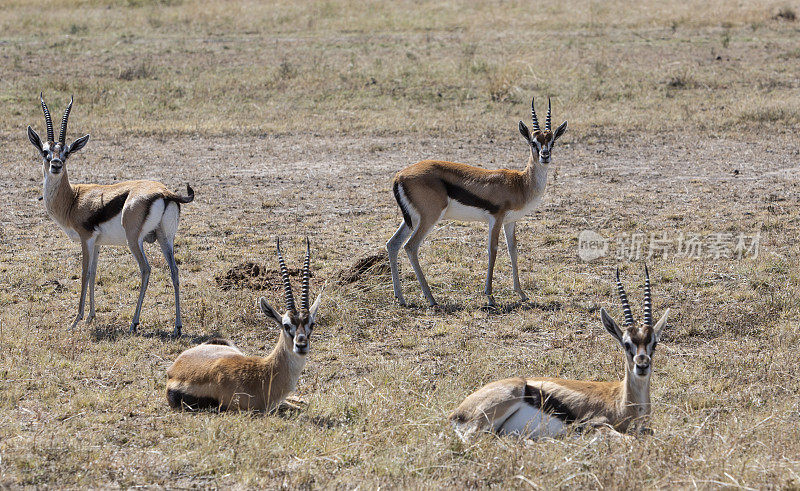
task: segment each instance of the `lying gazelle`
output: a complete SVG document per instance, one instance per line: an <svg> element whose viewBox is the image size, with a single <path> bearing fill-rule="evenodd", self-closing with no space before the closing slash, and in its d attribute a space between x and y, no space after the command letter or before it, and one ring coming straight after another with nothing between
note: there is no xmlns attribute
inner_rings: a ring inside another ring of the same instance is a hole
<svg viewBox="0 0 800 491"><path fill-rule="evenodd" d="M386 245L388 252L395 296L400 305L405 305L399 277L397 258L400 248L404 246L423 293L431 306L437 305L419 264L418 250L426 235L441 219L453 219L467 221L486 221L489 225L488 252L488 266L484 292L490 306L495 304L492 294L492 279L501 227L504 232L511 261L514 289L524 302L528 299L520 284L517 263L515 223L538 206L545 190L552 147L568 128L565 120L555 131L551 131L551 106L548 98L548 110L544 132L540 129L533 102L531 107L533 134L521 120L518 129L530 146L530 155L525 171L504 169L489 170L465 164L430 160L418 162L398 172L393 181L393 193L402 213L404 221Z"/></svg>
<svg viewBox="0 0 800 491"><path fill-rule="evenodd" d="M554 437L566 432L569 424L578 429L595 427L612 429L623 434L638 429L648 431L644 426L650 414L650 384L652 356L668 318L669 308L653 327L649 274L645 266L644 325L640 327L635 322L617 269L617 287L626 320L622 330L605 310L601 308L601 317L604 327L621 345L626 355L625 376L621 382L598 382L567 380L552 378L511 378L490 383L466 398L449 417L460 437L464 439L476 431L483 430L520 436L525 438Z"/></svg>
<svg viewBox="0 0 800 491"><path fill-rule="evenodd" d="M87 323L95 318L94 288L100 245L128 245L140 268L141 282L137 304L130 328L134 332L139 323L141 309L150 274L150 267L144 253L143 243L158 241L169 266L175 295L175 322L174 335L180 335L182 325L180 308L178 271L173 252L174 239L179 223L180 203L190 203L195 197L192 189L187 183L187 196L181 196L169 190L162 183L151 181L127 181L109 185L89 184L70 185L65 164L68 157L84 147L90 138L88 134L67 145L65 141L68 120L73 102L72 98L62 118L59 139L55 142L52 121L46 104L41 93L40 100L47 128L47 141L42 142L38 134L28 125L27 136L40 153L43 160L44 187L43 198L47 212L72 240L81 244L82 252L81 292L77 316L72 324L73 329L83 317L87 288L89 292L89 312Z"/></svg>
<svg viewBox="0 0 800 491"><path fill-rule="evenodd" d="M278 342L267 357L247 356L228 340L214 339L183 352L168 369L167 396L170 406L177 409L194 410L208 408L269 411L277 407L295 387L305 363L310 346L310 341L323 291L320 292L313 304L309 308L310 270L310 245L306 238L306 255L303 269L301 309L296 308L288 271L281 253L279 239L277 244L278 258L283 280L286 310L282 316L261 297L259 301L260 308L267 317L282 327Z"/></svg>

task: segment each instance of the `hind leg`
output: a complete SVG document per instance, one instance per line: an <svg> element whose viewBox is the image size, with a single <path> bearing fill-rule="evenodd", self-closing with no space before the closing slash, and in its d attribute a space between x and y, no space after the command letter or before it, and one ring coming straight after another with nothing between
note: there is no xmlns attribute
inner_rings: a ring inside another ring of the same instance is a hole
<svg viewBox="0 0 800 491"><path fill-rule="evenodd" d="M418 250L425 237L433 227L438 220L427 220L423 218L412 233L405 245L405 249L411 263L412 267L419 282L424 295L431 307L438 305L431 292L420 265L418 257Z"/></svg>
<svg viewBox="0 0 800 491"><path fill-rule="evenodd" d="M175 303L175 323L173 336L177 337L181 335L181 330L182 326L180 305L179 284L178 270L174 255L174 237L167 236L162 232L157 232L157 239L165 259L169 266L174 291Z"/></svg>
<svg viewBox="0 0 800 491"><path fill-rule="evenodd" d="M408 238L412 234L412 229L403 222L395 233L386 244L386 248L388 253L393 285L394 293L396 299L401 307L406 305L403 295L399 275L398 255L399 251Z"/></svg>
<svg viewBox="0 0 800 491"><path fill-rule="evenodd" d="M144 253L143 246L143 239L135 236L128 236L128 244L131 251L139 266L141 277L140 290L135 311L130 328L130 332L135 332L139 323L141 310L145 293L148 285L151 269Z"/></svg>

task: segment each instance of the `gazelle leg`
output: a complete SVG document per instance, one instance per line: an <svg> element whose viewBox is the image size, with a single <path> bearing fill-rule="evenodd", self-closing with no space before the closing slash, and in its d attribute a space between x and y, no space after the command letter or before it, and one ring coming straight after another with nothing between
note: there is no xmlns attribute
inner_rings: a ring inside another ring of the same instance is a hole
<svg viewBox="0 0 800 491"><path fill-rule="evenodd" d="M130 328L130 332L135 332L139 323L140 315L144 297L149 281L151 269L145 256L143 248L143 239L136 236L128 236L128 244L130 249L140 268L141 278L140 290L135 311Z"/></svg>
<svg viewBox="0 0 800 491"><path fill-rule="evenodd" d="M406 304L404 299L399 275L398 254L400 250L413 231L403 222L395 233L386 244L391 272L395 298L401 306L405 306Z"/></svg>
<svg viewBox="0 0 800 491"><path fill-rule="evenodd" d="M92 254L89 263L89 278L88 282L89 296L89 313L86 322L89 323L93 321L95 317L95 284L98 261L100 246L95 243L91 249Z"/></svg>
<svg viewBox="0 0 800 491"><path fill-rule="evenodd" d="M523 302L527 301L528 299L520 284L517 262L517 246L515 228L516 222L508 222L503 225L506 242L511 262L513 281L513 288L519 295Z"/></svg>
<svg viewBox="0 0 800 491"><path fill-rule="evenodd" d="M418 250L420 245L431 228L435 225L436 221L426 220L422 219L404 246L415 274L419 282L424 295L431 307L436 306L437 304L431 292L420 265L418 257Z"/></svg>
<svg viewBox="0 0 800 491"><path fill-rule="evenodd" d="M499 233L502 226L502 218L493 217L490 221L490 226L488 246L488 264L486 281L484 294L488 297L488 302L489 306L494 306L495 304L492 292L492 282L493 272L495 264L497 252L497 247L499 239Z"/></svg>
<svg viewBox="0 0 800 491"><path fill-rule="evenodd" d="M157 236L162 252L169 267L174 290L175 302L175 323L173 337L180 337L182 325L181 317L178 268L174 256L174 237L169 237L159 231Z"/></svg>
<svg viewBox="0 0 800 491"><path fill-rule="evenodd" d="M89 277L89 268L91 256L91 251L93 247L93 240L91 244L87 241L81 241L82 257L81 288L80 298L79 302L78 313L71 326L74 330L79 321L83 319L85 306L86 295Z"/></svg>

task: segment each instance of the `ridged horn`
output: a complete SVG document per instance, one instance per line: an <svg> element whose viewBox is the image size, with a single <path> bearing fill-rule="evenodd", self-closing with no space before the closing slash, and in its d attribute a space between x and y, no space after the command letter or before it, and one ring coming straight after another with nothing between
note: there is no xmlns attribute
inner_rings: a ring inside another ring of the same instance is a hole
<svg viewBox="0 0 800 491"><path fill-rule="evenodd" d="M310 286L310 242L308 237L306 237L306 254L302 274L302 283L301 306L302 309L309 310Z"/></svg>
<svg viewBox="0 0 800 491"><path fill-rule="evenodd" d="M287 311L296 312L296 308L289 276L288 270L281 252L280 245L280 238L276 237L276 243L278 256L284 288L285 302Z"/></svg>
<svg viewBox="0 0 800 491"><path fill-rule="evenodd" d="M539 126L538 119L535 112L534 101L535 103L535 98L536 97L532 98L531 108L532 120L532 124L534 132L539 132L541 131Z"/></svg>
<svg viewBox="0 0 800 491"><path fill-rule="evenodd" d="M652 312L651 289L650 281L649 277L649 273L646 263L645 266L645 277L644 300L644 311L643 316L644 320L644 324L652 328L653 324Z"/></svg>
<svg viewBox="0 0 800 491"><path fill-rule="evenodd" d="M47 129L47 138L49 142L54 142L54 134L53 125L50 113L48 108L46 104L43 99L43 92L40 92L40 100L43 112L45 117Z"/></svg>
<svg viewBox="0 0 800 491"><path fill-rule="evenodd" d="M635 324L635 323L626 293L622 284L620 280L619 269L617 267L616 274L616 280L618 292L623 308L625 319L625 326L631 326Z"/></svg>
<svg viewBox="0 0 800 491"><path fill-rule="evenodd" d="M547 132L551 131L551 101L549 96L548 98L548 109L545 126L545 131Z"/></svg>
<svg viewBox="0 0 800 491"><path fill-rule="evenodd" d="M73 103L74 98L72 95L71 99L68 105L62 118L59 138L59 142L62 144L62 148L65 142L68 120L71 110Z"/></svg>

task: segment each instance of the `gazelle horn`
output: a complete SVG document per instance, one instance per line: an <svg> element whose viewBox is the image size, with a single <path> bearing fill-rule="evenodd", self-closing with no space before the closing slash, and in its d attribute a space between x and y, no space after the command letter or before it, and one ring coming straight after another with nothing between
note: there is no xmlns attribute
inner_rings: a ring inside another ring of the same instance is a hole
<svg viewBox="0 0 800 491"><path fill-rule="evenodd" d="M635 324L635 323L625 290L620 280L619 269L617 267L616 275L616 279L618 292L623 308L625 319L625 326L631 326Z"/></svg>
<svg viewBox="0 0 800 491"><path fill-rule="evenodd" d="M309 310L310 270L310 242L307 236L306 238L306 243L307 249L302 274L302 283L301 306L304 309Z"/></svg>
<svg viewBox="0 0 800 491"><path fill-rule="evenodd" d="M73 104L74 97L72 97L68 105L62 118L61 126L60 131L59 141L62 145L62 148L65 143L66 134L69 115Z"/></svg>
<svg viewBox="0 0 800 491"><path fill-rule="evenodd" d="M276 242L279 262L284 288L285 300L287 311L296 312L295 302L294 299L288 271L280 249L280 238L277 236Z"/></svg>
<svg viewBox="0 0 800 491"><path fill-rule="evenodd" d="M40 100L43 112L45 117L47 129L47 138L49 142L54 142L54 133L52 121L50 113L48 108L46 104L43 99L43 91L40 95Z"/></svg>
<svg viewBox="0 0 800 491"><path fill-rule="evenodd" d="M645 277L644 300L644 311L643 316L645 325L651 327L653 326L652 312L651 289L648 269L645 263Z"/></svg>
<svg viewBox="0 0 800 491"><path fill-rule="evenodd" d="M548 109L545 126L545 131L547 132L551 131L551 104L550 97L548 97Z"/></svg>
<svg viewBox="0 0 800 491"><path fill-rule="evenodd" d="M535 97L533 98L532 99L531 108L532 120L532 124L534 132L539 132L541 131L539 125L534 106Z"/></svg>

